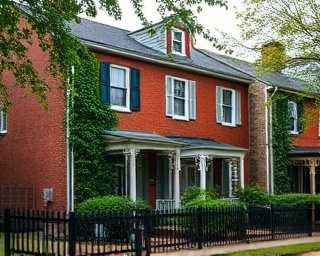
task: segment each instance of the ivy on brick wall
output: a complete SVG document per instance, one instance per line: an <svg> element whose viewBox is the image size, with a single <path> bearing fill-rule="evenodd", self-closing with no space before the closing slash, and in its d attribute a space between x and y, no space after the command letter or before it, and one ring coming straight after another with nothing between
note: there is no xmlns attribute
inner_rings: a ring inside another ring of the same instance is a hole
<svg viewBox="0 0 320 256"><path fill-rule="evenodd" d="M78 51L79 61L74 65L75 69L74 76L70 76L72 80L69 83L73 85L72 92L72 102L70 105L70 145L73 149L74 155L74 185L75 203L79 203L89 198L110 194L113 188L114 178L111 170L111 166L106 159L106 154L102 142L101 131L111 129L117 126L118 120L115 113L111 110L109 105L101 104L100 100L99 71L99 64L94 54L90 53L84 47Z"/></svg>
<svg viewBox="0 0 320 256"><path fill-rule="evenodd" d="M291 189L291 181L292 177L291 166L289 159L288 153L291 149L292 143L290 138L289 127L288 98L284 95L278 95L273 98L272 103L272 143L273 147L274 167L274 190L275 194L280 194L292 192Z"/></svg>

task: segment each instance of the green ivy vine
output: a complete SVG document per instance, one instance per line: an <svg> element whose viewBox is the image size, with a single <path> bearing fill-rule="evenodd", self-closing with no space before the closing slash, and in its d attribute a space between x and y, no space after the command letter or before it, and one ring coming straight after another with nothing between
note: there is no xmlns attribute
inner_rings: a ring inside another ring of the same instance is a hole
<svg viewBox="0 0 320 256"><path fill-rule="evenodd" d="M100 99L99 72L99 64L94 54L89 52L84 46L77 51L79 59L75 65L75 72L71 83L73 86L72 99L72 103L70 107L70 145L73 149L74 155L74 184L75 204L79 203L89 198L103 196L110 194L113 188L114 180L113 173L111 169L111 165L107 161L104 147L102 143L101 130L109 130L115 128L118 122L115 112L111 110L109 105L101 104Z"/></svg>
<svg viewBox="0 0 320 256"><path fill-rule="evenodd" d="M274 190L275 194L280 194L292 192L291 185L292 174L291 169L291 165L288 154L292 147L292 143L290 137L289 128L288 130L289 124L288 99L285 95L276 95L272 101L272 143L273 147L274 167Z"/></svg>

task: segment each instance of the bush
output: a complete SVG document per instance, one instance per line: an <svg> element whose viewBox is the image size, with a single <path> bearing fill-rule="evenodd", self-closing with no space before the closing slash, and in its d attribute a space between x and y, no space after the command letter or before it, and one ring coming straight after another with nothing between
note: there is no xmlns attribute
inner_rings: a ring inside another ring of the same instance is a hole
<svg viewBox="0 0 320 256"><path fill-rule="evenodd" d="M271 202L270 196L265 189L257 185L253 184L249 185L244 188L239 188L237 191L237 198L238 196L240 202L243 203L248 206L267 205L269 205Z"/></svg>
<svg viewBox="0 0 320 256"><path fill-rule="evenodd" d="M96 214L110 214L114 215L119 214L125 214L123 213L132 214L136 210L146 210L150 208L147 203L141 199L134 202L128 197L120 196L108 195L108 196L93 198L87 200L81 203L76 206L76 213L81 215Z"/></svg>
<svg viewBox="0 0 320 256"><path fill-rule="evenodd" d="M296 194L292 193L294 194L286 194L276 195L270 196L272 204L283 205L306 204L310 204L314 203L315 204L319 204L320 202L320 195L304 194Z"/></svg>
<svg viewBox="0 0 320 256"><path fill-rule="evenodd" d="M220 187L218 186L214 186L216 187L207 190L207 191L199 187L195 186L191 187L187 187L184 192L181 198L181 206L184 207L189 203L194 200L198 198L212 199L216 199L221 198L220 189Z"/></svg>
<svg viewBox="0 0 320 256"><path fill-rule="evenodd" d="M93 239L108 238L114 240L125 242L128 242L134 226L134 219L132 218L134 211L140 211L149 209L148 203L140 199L134 202L129 198L122 196L117 196L109 195L104 197L92 198L81 203L76 206L76 212L80 220L79 223L79 229L78 233L80 237L84 237L87 239Z"/></svg>

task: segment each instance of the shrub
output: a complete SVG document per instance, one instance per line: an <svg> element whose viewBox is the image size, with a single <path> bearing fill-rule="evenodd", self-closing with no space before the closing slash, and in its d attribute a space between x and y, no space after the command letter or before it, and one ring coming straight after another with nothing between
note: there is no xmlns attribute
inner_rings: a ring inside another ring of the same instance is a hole
<svg viewBox="0 0 320 256"><path fill-rule="evenodd" d="M104 197L92 198L81 203L76 206L76 212L81 220L79 223L79 231L78 233L80 237L86 237L86 239L99 239L108 237L109 239L128 242L134 226L134 220L132 217L134 211L149 210L148 204L144 201L140 199L134 202L129 198L122 196L109 195ZM90 218L86 217L90 216Z"/></svg>
<svg viewBox="0 0 320 256"><path fill-rule="evenodd" d="M96 214L110 214L114 215L118 214L131 213L136 210L145 210L149 208L147 203L141 199L134 202L128 197L120 196L109 195L102 197L92 198L80 203L76 207L76 213L81 215Z"/></svg>
<svg viewBox="0 0 320 256"><path fill-rule="evenodd" d="M320 195L304 194L296 194L292 193L294 194L288 194L274 195L269 198L271 198L271 202L272 204L283 205L305 204L310 204L314 203L315 204L319 204L320 202Z"/></svg>
<svg viewBox="0 0 320 256"><path fill-rule="evenodd" d="M215 199L221 198L220 190L220 186L216 186L213 188L208 189L207 191L199 187L195 186L192 187L187 187L184 192L181 198L181 206L184 207L190 202L198 198Z"/></svg>
<svg viewBox="0 0 320 256"><path fill-rule="evenodd" d="M237 198L238 196L240 202L243 203L248 206L264 205L268 205L271 203L270 198L270 196L265 189L257 185L252 184L250 185L249 185L244 188L239 188L237 191Z"/></svg>

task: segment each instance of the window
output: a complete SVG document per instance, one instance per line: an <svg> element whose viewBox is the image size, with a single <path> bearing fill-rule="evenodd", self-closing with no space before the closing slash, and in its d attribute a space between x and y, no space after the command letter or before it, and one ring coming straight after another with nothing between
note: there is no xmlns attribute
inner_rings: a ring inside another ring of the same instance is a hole
<svg viewBox="0 0 320 256"><path fill-rule="evenodd" d="M192 119L196 119L196 99L195 82L189 80L168 76L166 76L166 115L171 117L175 119L186 120Z"/></svg>
<svg viewBox="0 0 320 256"><path fill-rule="evenodd" d="M0 133L7 133L7 115L4 111L0 111Z"/></svg>
<svg viewBox="0 0 320 256"><path fill-rule="evenodd" d="M110 101L112 106L117 106L121 107L128 108L129 91L128 86L129 82L128 69L126 68L122 68L115 66L110 66Z"/></svg>
<svg viewBox="0 0 320 256"><path fill-rule="evenodd" d="M140 74L139 70L125 67L102 62L100 68L101 97L102 103L107 103L111 105L111 108L117 111L127 112L140 110Z"/></svg>
<svg viewBox="0 0 320 256"><path fill-rule="evenodd" d="M240 92L235 90L218 86L216 88L216 121L224 125L233 126L240 125L241 123L241 96Z"/></svg>
<svg viewBox="0 0 320 256"><path fill-rule="evenodd" d="M172 31L172 52L177 54L184 55L185 55L185 37L184 32L180 30L175 29L173 30Z"/></svg>
<svg viewBox="0 0 320 256"><path fill-rule="evenodd" d="M290 128L289 129L291 133L298 133L298 118L297 107L297 103L295 102L289 101L288 104L288 108L290 124Z"/></svg>
<svg viewBox="0 0 320 256"><path fill-rule="evenodd" d="M288 101L288 105L289 121L289 130L291 134L299 134L302 130L302 125L300 121L302 113L302 109L303 105L302 102L300 102Z"/></svg>

